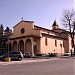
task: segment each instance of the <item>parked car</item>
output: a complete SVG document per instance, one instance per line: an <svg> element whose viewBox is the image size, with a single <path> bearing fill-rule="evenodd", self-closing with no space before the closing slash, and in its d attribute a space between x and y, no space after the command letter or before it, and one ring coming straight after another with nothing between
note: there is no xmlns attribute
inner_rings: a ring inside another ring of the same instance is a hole
<svg viewBox="0 0 75 75"><path fill-rule="evenodd" d="M51 57L57 57L57 54L55 53L48 53L48 56Z"/></svg>
<svg viewBox="0 0 75 75"><path fill-rule="evenodd" d="M30 58L30 52L24 52L24 55L23 53L24 58Z"/></svg>
<svg viewBox="0 0 75 75"><path fill-rule="evenodd" d="M64 53L62 57L70 57L71 55L71 53Z"/></svg>
<svg viewBox="0 0 75 75"><path fill-rule="evenodd" d="M21 61L23 57L23 54L19 51L14 51L7 53L0 56L0 59L5 61L6 58L9 57L12 59L10 60L17 60Z"/></svg>

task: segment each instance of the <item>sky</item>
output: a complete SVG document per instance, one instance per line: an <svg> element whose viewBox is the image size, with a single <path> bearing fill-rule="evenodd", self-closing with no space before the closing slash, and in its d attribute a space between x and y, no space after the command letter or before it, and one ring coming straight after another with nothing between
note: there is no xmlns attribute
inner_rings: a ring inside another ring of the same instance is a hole
<svg viewBox="0 0 75 75"><path fill-rule="evenodd" d="M35 25L49 29L53 28L52 27L52 25L55 19L60 27L61 28L62 28L61 21L62 20L60 20L63 14L63 11L66 9L73 9L74 7L74 0L0 0L0 24L2 23L5 29L7 26L11 29L13 29L14 26L22 20L22 16L23 18L23 20L30 21L34 21L34 25Z"/></svg>

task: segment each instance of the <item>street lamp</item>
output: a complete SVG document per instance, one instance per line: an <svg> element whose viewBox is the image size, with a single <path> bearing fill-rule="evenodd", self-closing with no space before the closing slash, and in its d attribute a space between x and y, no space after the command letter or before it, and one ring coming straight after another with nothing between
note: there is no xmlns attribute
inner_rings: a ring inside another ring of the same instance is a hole
<svg viewBox="0 0 75 75"><path fill-rule="evenodd" d="M8 57L4 60L8 61L11 61L11 58L9 56L9 47L10 41L8 36L7 44L8 46L7 45L8 53Z"/></svg>

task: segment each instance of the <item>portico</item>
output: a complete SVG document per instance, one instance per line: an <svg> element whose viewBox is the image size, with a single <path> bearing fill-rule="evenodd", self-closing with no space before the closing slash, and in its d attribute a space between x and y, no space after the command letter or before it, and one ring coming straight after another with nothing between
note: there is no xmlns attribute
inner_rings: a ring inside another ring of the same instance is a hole
<svg viewBox="0 0 75 75"><path fill-rule="evenodd" d="M31 56L34 56L41 51L38 50L40 50L39 47L40 40L39 42L40 38L41 37L37 37L32 35L27 37L26 36L23 38L18 38L20 39L16 38L14 39L16 40L11 39L11 41L13 48L14 51L21 51L22 53L26 52L30 52ZM25 37L26 37L26 38L25 39Z"/></svg>

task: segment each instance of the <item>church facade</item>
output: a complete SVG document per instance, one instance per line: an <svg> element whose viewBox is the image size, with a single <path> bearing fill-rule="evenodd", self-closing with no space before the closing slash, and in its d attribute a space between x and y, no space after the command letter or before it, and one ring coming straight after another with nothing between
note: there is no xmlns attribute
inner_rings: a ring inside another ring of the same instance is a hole
<svg viewBox="0 0 75 75"><path fill-rule="evenodd" d="M10 36L11 40L10 38L11 45L11 49L14 51L21 51L22 53L26 52L30 52L31 56L36 56L36 54L44 54L53 53L62 54L66 52L70 52L70 49L72 49L71 46L71 38L67 35L69 35L69 32L59 28L59 26L56 22L55 20L52 26L52 29L50 29L52 30L48 29L34 25L34 22L32 21L25 21L23 20L21 21L16 25L13 27L13 34Z"/></svg>

